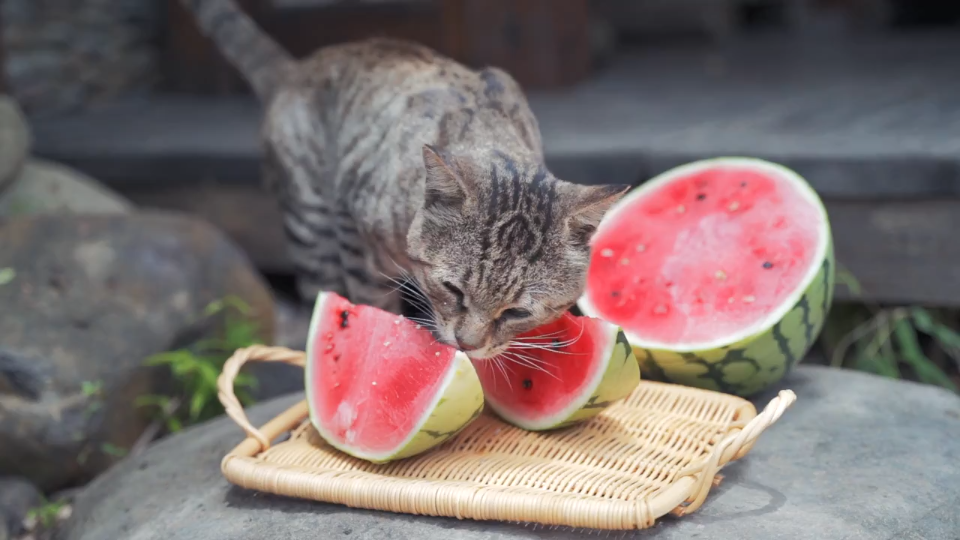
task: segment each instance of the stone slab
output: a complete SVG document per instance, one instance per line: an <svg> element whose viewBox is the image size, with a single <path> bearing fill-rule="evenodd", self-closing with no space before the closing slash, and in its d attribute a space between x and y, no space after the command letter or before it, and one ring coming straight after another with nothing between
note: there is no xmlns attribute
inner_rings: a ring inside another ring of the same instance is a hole
<svg viewBox="0 0 960 540"><path fill-rule="evenodd" d="M857 373L803 365L782 384L798 393L798 402L762 436L748 456L724 469L725 479L696 514L680 519L664 518L654 529L640 532L600 532L600 537L668 540L698 538L753 540L791 539L956 540L960 534L960 420L960 397L934 388ZM539 538L563 540L583 537L588 531L390 514L276 497L232 487L221 476L218 465L222 455L242 439L241 430L223 418L162 441L141 455L127 460L89 486L76 500L73 517L59 536L62 540L100 540L106 538L135 538L139 540L235 540L277 538L464 540ZM293 394L256 407L250 414L257 426L301 398ZM774 395L775 389L756 400L762 406Z"/></svg>
<svg viewBox="0 0 960 540"><path fill-rule="evenodd" d="M960 195L960 72L954 66L960 51L960 35L952 31L809 39L754 35L721 47L667 46L624 52L584 83L565 91L529 93L543 132L548 163L559 176L583 183L634 183L684 161L723 154L746 154L775 160L798 169L824 197L920 197ZM105 105L82 114L37 120L34 126L36 153L77 167L123 191L122 184L160 182L196 182L198 178L233 183L258 181L257 125L261 110L250 98L153 97Z"/></svg>

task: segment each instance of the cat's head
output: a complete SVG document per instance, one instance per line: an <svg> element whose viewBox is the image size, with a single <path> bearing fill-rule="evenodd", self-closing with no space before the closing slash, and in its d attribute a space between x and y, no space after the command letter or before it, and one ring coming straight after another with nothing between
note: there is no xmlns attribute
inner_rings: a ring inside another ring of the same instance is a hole
<svg viewBox="0 0 960 540"><path fill-rule="evenodd" d="M423 150L426 178L423 205L417 213L407 236L408 254L413 263L412 272L432 309L437 338L466 352L471 358L489 358L503 352L517 335L558 318L581 296L590 257L589 241L605 212L629 186L584 186L558 180L536 161L525 162L494 152L485 160L452 155L426 145Z"/></svg>

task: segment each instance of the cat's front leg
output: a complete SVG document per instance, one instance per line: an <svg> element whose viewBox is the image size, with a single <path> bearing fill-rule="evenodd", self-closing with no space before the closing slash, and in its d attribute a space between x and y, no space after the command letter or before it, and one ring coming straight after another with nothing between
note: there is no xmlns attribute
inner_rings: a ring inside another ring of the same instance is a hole
<svg viewBox="0 0 960 540"><path fill-rule="evenodd" d="M262 172L268 192L274 195L279 203L287 253L294 267L296 284L299 295L304 302L313 303L319 292L332 292L342 295L346 294L346 286L343 280L334 213L330 204L320 194L310 181L310 176L299 169L283 169L275 150L268 146L262 166Z"/></svg>
<svg viewBox="0 0 960 540"><path fill-rule="evenodd" d="M376 255L376 248L367 244L366 239L359 231L350 213L344 209L336 212L337 239L343 276L348 298L352 303L370 305L398 315L402 313L402 299L399 286L393 283L390 277L382 273Z"/></svg>

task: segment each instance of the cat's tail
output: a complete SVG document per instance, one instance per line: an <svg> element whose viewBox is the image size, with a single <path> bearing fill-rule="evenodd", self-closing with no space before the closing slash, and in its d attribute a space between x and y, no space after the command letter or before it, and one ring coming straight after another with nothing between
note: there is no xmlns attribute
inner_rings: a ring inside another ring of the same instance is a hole
<svg viewBox="0 0 960 540"><path fill-rule="evenodd" d="M232 0L181 0L182 4L192 12L202 33L212 40L226 58L250 84L255 94L262 100L266 101L272 96L281 78L295 66L294 58L269 36Z"/></svg>

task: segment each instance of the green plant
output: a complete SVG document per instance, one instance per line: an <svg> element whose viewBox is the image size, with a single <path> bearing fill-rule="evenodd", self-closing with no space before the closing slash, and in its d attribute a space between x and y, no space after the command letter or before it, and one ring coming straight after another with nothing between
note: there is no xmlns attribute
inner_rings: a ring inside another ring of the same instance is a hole
<svg viewBox="0 0 960 540"><path fill-rule="evenodd" d="M103 380L97 380L93 381L81 381L81 391L84 396L90 397L97 396L101 395L103 384Z"/></svg>
<svg viewBox="0 0 960 540"><path fill-rule="evenodd" d="M5 285L13 281L16 276L16 272L13 268L5 267L0 269L0 285Z"/></svg>
<svg viewBox="0 0 960 540"><path fill-rule="evenodd" d="M43 498L43 503L39 506L29 510L26 517L27 519L35 522L44 528L48 529L55 525L62 510L66 505L66 501L49 501Z"/></svg>
<svg viewBox="0 0 960 540"><path fill-rule="evenodd" d="M863 302L835 305L828 316L820 339L830 357L830 366L851 368L897 379L904 378L942 387L960 393L960 333L956 329L958 318L956 313L942 309L930 309L918 306L879 307ZM846 270L838 270L837 281L844 283L855 297L860 297L861 286L855 277Z"/></svg>
<svg viewBox="0 0 960 540"><path fill-rule="evenodd" d="M108 442L105 442L100 445L100 450L104 453L111 456L118 458L122 458L129 452L125 449Z"/></svg>
<svg viewBox="0 0 960 540"><path fill-rule="evenodd" d="M84 414L87 418L91 416L101 409L103 404L101 400L103 396L103 380L96 380L94 381L81 381L81 393L88 398L92 398L88 403L84 411Z"/></svg>
<svg viewBox="0 0 960 540"><path fill-rule="evenodd" d="M137 406L153 408L158 418L170 432L177 432L185 426L205 421L223 413L223 408L218 399L217 380L225 362L236 349L247 347L260 342L257 325L251 318L251 308L239 298L230 297L210 303L205 309L203 317L223 316L222 336L201 340L188 347L156 354L146 359L146 364L152 366L167 366L175 380L178 391L175 395L145 395L137 399ZM235 380L235 392L243 405L248 405L254 401L249 392L256 388L257 382L253 376L242 372Z"/></svg>

